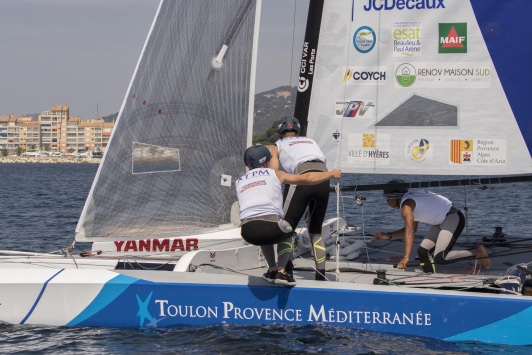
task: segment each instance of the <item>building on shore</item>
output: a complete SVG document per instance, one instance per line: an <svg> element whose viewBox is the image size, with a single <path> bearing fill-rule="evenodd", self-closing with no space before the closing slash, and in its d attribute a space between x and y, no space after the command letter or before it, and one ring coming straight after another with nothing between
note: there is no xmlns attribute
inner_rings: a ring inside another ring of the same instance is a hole
<svg viewBox="0 0 532 355"><path fill-rule="evenodd" d="M8 155L28 151L39 150L58 151L64 153L71 153L77 151L88 150L93 151L98 150L105 151L114 126L114 122L105 122L101 119L92 119L88 121L82 121L80 117L70 117L68 105L54 105L51 110L43 111L38 117L38 121L34 121L31 117L16 117L12 114L5 116L0 116L0 150L7 150Z"/></svg>

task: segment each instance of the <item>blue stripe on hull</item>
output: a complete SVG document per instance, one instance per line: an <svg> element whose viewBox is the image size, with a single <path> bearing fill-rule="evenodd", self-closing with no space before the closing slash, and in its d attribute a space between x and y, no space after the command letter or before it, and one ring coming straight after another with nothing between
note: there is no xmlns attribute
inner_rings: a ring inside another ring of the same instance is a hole
<svg viewBox="0 0 532 355"><path fill-rule="evenodd" d="M532 300L524 298L498 298L441 294L399 293L385 288L381 291L349 290L296 287L292 289L282 287L258 286L154 283L140 280L131 284L117 297L104 306L102 302L107 297L99 295L100 310L75 324L83 326L137 327L142 326L204 325L217 323L250 324L286 323L304 325L318 322L333 325L383 332L405 334L451 340L473 340L509 344L532 344L532 333L526 332L520 336L500 337L500 333L513 334L531 327ZM103 288L102 293L108 292Z"/></svg>
<svg viewBox="0 0 532 355"><path fill-rule="evenodd" d="M94 300L75 318L66 325L68 326L76 326L99 312L123 293L130 285L138 280L138 279L120 274L107 282Z"/></svg>
<svg viewBox="0 0 532 355"><path fill-rule="evenodd" d="M24 324L26 322L33 312L38 304L49 282L64 270L65 269L61 269L44 283L40 292L33 305L28 313L23 319L20 323L20 324Z"/></svg>

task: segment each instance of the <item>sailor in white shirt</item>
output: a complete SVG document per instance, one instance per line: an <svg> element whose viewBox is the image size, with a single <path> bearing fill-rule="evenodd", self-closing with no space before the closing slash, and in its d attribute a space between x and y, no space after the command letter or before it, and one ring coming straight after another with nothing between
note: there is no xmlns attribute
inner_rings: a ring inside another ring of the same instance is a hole
<svg viewBox="0 0 532 355"><path fill-rule="evenodd" d="M435 264L444 264L478 258L487 269L491 265L485 248L481 245L477 246L476 254L467 250L452 250L465 225L465 219L461 211L452 205L451 201L443 196L428 191L410 192L406 189L384 189L384 194L390 207L400 209L404 224L402 229L392 232L381 232L375 235L376 240L389 239L395 237L404 237L405 242L404 257L396 267L404 270L409 260L415 234L419 222L433 225L426 234L417 251L420 260L420 264L426 273L436 273ZM404 183L404 180L396 179L387 183L392 184ZM429 256L432 252L434 256L432 264Z"/></svg>
<svg viewBox="0 0 532 355"><path fill-rule="evenodd" d="M318 184L333 178L340 179L341 171L337 169L330 172L315 172L303 175L296 175L270 169L269 165L272 155L267 147L260 145L255 145L247 149L244 155L244 160L247 167L251 169L248 173L238 179L235 184L240 210L240 219L242 223L241 236L251 244L260 246L268 264L270 270L262 277L269 282L290 286L295 286L295 280L285 269L292 256L292 241L293 229L288 222L284 220L282 189L282 184L290 184L307 185ZM277 251L278 263L275 262L274 244L277 244Z"/></svg>
<svg viewBox="0 0 532 355"><path fill-rule="evenodd" d="M316 269L315 280L325 280L325 273L326 251L324 242L321 235L322 227L328 205L330 185L328 180L320 184L312 186L302 186L295 184L285 187L284 196L284 204L285 220L295 229L308 207L308 216L307 221L309 234L313 247ZM307 137L300 136L300 124L296 117L285 117L279 121L278 127L279 139L272 148L273 159L271 164L272 168L276 170L280 168L288 173L302 175L318 171L327 172L325 156L315 141Z"/></svg>

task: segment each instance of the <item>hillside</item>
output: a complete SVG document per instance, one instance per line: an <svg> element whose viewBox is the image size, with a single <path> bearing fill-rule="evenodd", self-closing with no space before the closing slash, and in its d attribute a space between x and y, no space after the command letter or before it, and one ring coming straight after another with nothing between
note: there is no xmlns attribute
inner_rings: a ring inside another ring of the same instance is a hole
<svg viewBox="0 0 532 355"><path fill-rule="evenodd" d="M259 143L274 142L277 138L277 134L276 130L277 122L273 127L272 124L279 121L282 117L292 115L294 111L296 87L282 86L271 90L255 94L253 138L253 143ZM114 122L119 114L117 113L102 117L105 122Z"/></svg>

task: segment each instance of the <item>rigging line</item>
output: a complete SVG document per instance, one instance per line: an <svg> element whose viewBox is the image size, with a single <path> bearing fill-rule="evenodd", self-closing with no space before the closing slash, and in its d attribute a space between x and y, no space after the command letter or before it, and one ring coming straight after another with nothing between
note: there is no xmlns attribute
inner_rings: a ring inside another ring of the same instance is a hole
<svg viewBox="0 0 532 355"><path fill-rule="evenodd" d="M305 261L306 264L316 272L318 273L322 276L328 281L330 282L330 280L326 277L327 276L323 274L318 270L317 270L315 266L312 266L309 262L308 264L307 259L303 258L300 254L299 256L300 258Z"/></svg>
<svg viewBox="0 0 532 355"><path fill-rule="evenodd" d="M295 25L296 21L297 5L297 0L294 0L294 7L293 22L292 41L291 57L290 66L290 73L289 82L290 88L292 88L292 84L293 66L294 51L295 37Z"/></svg>
<svg viewBox="0 0 532 355"><path fill-rule="evenodd" d="M464 206L465 218L466 236L467 241L469 241L469 237L470 237L469 233L468 218L468 214L467 199L467 195L466 186L464 186Z"/></svg>

